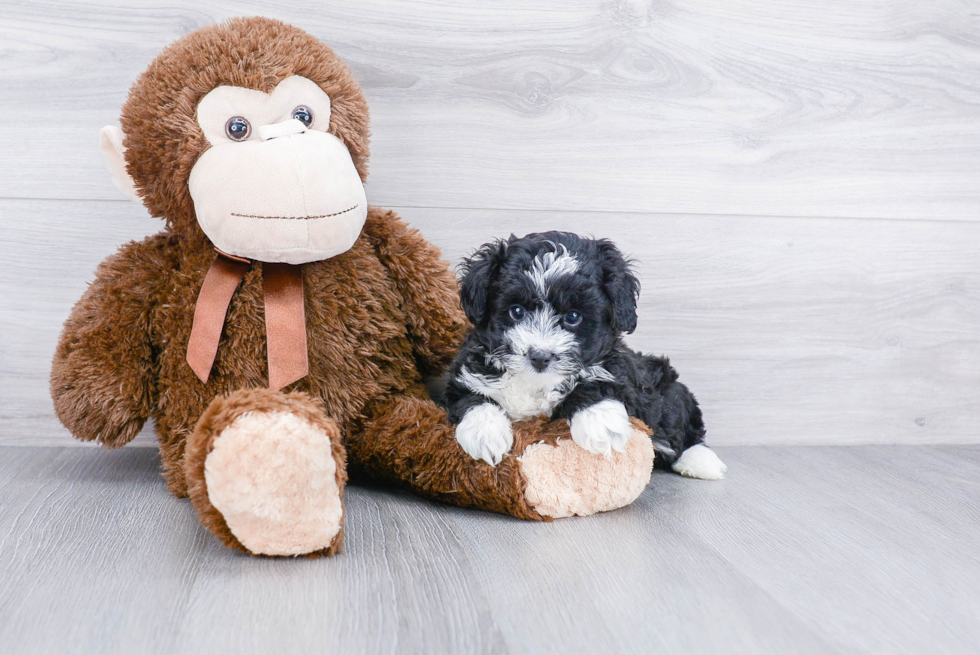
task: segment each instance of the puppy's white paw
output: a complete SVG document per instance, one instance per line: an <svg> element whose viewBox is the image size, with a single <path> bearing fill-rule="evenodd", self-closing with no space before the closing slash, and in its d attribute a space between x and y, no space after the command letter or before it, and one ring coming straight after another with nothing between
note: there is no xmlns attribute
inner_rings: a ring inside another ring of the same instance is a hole
<svg viewBox="0 0 980 655"><path fill-rule="evenodd" d="M500 407L491 403L485 403L469 409L455 429L456 439L465 452L475 459L482 459L495 467L513 446L513 433L510 420Z"/></svg>
<svg viewBox="0 0 980 655"><path fill-rule="evenodd" d="M603 454L607 459L612 457L612 450L623 452L634 431L623 403L609 398L577 412L570 421L570 429L573 440L581 447L594 454Z"/></svg>
<svg viewBox="0 0 980 655"><path fill-rule="evenodd" d="M677 461L672 465L672 469L683 476L707 480L719 480L724 478L727 467L713 450L702 444L698 444L685 450Z"/></svg>

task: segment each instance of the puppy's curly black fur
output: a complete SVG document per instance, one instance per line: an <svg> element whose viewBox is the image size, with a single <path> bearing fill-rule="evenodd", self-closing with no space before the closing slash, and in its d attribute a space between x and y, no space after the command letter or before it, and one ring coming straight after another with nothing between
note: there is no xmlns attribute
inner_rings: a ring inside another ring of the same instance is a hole
<svg viewBox="0 0 980 655"><path fill-rule="evenodd" d="M621 334L633 332L637 324L637 301L640 285L627 260L613 242L554 231L496 241L483 246L462 264L460 285L462 306L474 327L453 362L445 398L451 422L460 424L471 409L490 403L500 408L511 421L541 414L571 421L575 437L575 416L608 400L622 402L627 413L644 421L653 431L657 467L672 468L696 477L721 477L725 466L717 459L718 475L702 476L675 466L686 450L704 443L705 430L701 411L693 394L683 385L666 357L655 357L630 350Z"/></svg>

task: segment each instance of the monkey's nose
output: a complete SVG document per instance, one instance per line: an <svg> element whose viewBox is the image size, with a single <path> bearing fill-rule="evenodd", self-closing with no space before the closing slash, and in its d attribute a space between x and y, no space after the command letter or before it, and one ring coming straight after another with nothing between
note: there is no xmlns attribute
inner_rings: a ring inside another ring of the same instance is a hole
<svg viewBox="0 0 980 655"><path fill-rule="evenodd" d="M264 141L280 137L303 133L308 129L300 120L292 118L281 122L269 125L263 125L256 128L255 132L258 139Z"/></svg>
<svg viewBox="0 0 980 655"><path fill-rule="evenodd" d="M545 370L554 358L554 354L553 353L535 348L531 348L528 353L528 357L533 367L539 372Z"/></svg>

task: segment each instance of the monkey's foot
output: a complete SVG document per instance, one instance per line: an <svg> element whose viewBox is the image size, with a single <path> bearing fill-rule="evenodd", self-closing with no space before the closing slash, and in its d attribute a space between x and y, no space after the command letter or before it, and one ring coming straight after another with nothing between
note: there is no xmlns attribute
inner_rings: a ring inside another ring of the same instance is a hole
<svg viewBox="0 0 980 655"><path fill-rule="evenodd" d="M563 420L545 424L534 421L515 425L515 451L526 481L525 499L541 515L557 518L573 516L585 516L626 506L638 498L651 479L654 457L654 451L648 428L640 421L631 418L633 431L622 452L613 452L611 457L590 453L572 440Z"/></svg>
<svg viewBox="0 0 980 655"><path fill-rule="evenodd" d="M299 393L285 394L264 389L238 391L225 398L216 398L199 421L188 441L184 464L191 499L202 524L229 546L253 554L279 556L312 555L334 555L342 550L344 517L343 492L346 479L346 462L338 428L307 395Z"/></svg>

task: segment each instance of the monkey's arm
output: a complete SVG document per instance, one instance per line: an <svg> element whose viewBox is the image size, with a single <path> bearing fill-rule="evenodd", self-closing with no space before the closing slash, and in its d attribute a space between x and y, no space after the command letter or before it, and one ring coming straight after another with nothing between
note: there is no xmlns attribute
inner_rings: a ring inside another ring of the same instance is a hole
<svg viewBox="0 0 980 655"><path fill-rule="evenodd" d="M51 394L58 417L76 438L85 441L96 441L107 447L120 447L133 439L149 417L153 405L151 382L155 377L155 365L150 333L151 304L156 296L156 258L151 245L160 235L139 243L131 242L103 262L96 271L96 278L74 307L64 326L54 356L51 374Z"/></svg>
<svg viewBox="0 0 980 655"><path fill-rule="evenodd" d="M409 334L422 374L439 375L448 366L470 326L459 305L459 297L455 277L435 246L426 241L419 232L406 226L394 212L371 207L363 230L374 245L382 262L391 276L403 301L408 323Z"/></svg>

